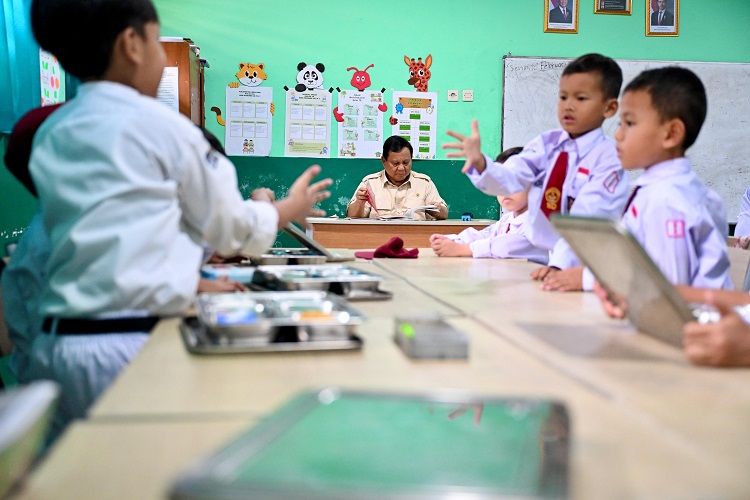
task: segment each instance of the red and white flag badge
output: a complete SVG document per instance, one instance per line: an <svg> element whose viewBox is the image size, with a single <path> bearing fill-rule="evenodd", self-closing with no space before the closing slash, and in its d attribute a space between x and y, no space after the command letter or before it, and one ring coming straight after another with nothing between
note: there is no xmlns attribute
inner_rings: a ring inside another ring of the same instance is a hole
<svg viewBox="0 0 750 500"><path fill-rule="evenodd" d="M580 175L585 176L589 176L590 172L591 171L587 168L580 166L579 166L577 170L577 174Z"/></svg>
<svg viewBox="0 0 750 500"><path fill-rule="evenodd" d="M611 172L605 179L603 182L603 186L609 193L614 194L615 191L620 181L620 175L616 172Z"/></svg>
<svg viewBox="0 0 750 500"><path fill-rule="evenodd" d="M666 220L666 230L668 238L685 238L685 224L684 220Z"/></svg>

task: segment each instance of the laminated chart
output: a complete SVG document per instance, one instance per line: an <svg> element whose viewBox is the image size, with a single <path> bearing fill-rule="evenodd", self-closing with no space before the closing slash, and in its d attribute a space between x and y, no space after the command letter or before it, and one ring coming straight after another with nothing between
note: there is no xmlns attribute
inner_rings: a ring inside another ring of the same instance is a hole
<svg viewBox="0 0 750 500"><path fill-rule="evenodd" d="M382 151L383 112L379 109L383 108L383 93L378 91L365 91L349 90L341 91L338 101L338 110L342 119L338 124L338 156L342 158L380 158Z"/></svg>
<svg viewBox="0 0 750 500"><path fill-rule="evenodd" d="M326 158L330 157L331 95L328 91L319 89L300 91L290 89L286 94L285 146L284 151L285 156L296 157Z"/></svg>
<svg viewBox="0 0 750 500"><path fill-rule="evenodd" d="M236 88L226 87L226 98L227 120L226 127L225 148L228 155L243 156L270 156L272 141L272 115L273 87L241 87Z"/></svg>
<svg viewBox="0 0 750 500"><path fill-rule="evenodd" d="M393 114L391 118L392 134L400 136L409 141L414 149L413 159L436 159L437 111L437 92L417 92L393 91Z"/></svg>

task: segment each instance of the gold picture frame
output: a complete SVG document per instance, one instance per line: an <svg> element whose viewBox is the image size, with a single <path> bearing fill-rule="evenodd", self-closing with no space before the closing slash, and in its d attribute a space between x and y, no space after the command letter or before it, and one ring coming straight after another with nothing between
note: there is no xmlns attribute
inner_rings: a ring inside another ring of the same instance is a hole
<svg viewBox="0 0 750 500"><path fill-rule="evenodd" d="M646 30L646 36L678 36L679 32L679 6L680 0L646 0L645 10L646 14L645 24ZM664 11L663 15L658 14L662 7Z"/></svg>
<svg viewBox="0 0 750 500"><path fill-rule="evenodd" d="M594 14L632 15L632 0L594 0Z"/></svg>
<svg viewBox="0 0 750 500"><path fill-rule="evenodd" d="M544 25L544 33L557 33L578 34L578 20L579 0L545 0Z"/></svg>

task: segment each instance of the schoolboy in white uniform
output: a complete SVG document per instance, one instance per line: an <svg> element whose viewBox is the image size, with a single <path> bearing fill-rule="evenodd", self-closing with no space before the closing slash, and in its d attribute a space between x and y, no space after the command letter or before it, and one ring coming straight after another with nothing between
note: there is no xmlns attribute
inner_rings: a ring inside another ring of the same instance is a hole
<svg viewBox="0 0 750 500"><path fill-rule="evenodd" d="M731 289L726 241L728 230L725 207L720 197L706 186L692 170L685 152L696 140L706 115L707 101L703 85L698 77L689 70L677 67L666 67L641 72L624 90L621 109L621 123L615 135L618 153L626 170L646 169L635 181L635 189L623 216L623 222L671 282L699 287Z"/></svg>
<svg viewBox="0 0 750 500"><path fill-rule="evenodd" d="M234 166L210 146L192 122L154 101L165 60L156 12L150 0L34 0L31 9L32 28L39 45L57 56L64 68L83 81L76 97L46 120L35 136L30 168L39 195L42 217L51 248L40 312L44 318L41 334L33 341L31 367L34 377L57 380L63 389L53 428L58 433L69 420L83 416L87 408L140 349L158 318L179 313L190 305L196 292L203 240L223 254L257 254L271 246L278 228L293 220L304 223L306 216L322 213L310 207L328 195L329 179L310 185L320 167L311 167L291 186L288 197L275 203L244 201L238 191Z"/></svg>
<svg viewBox="0 0 750 500"><path fill-rule="evenodd" d="M491 158L481 153L481 143L476 119L472 124L472 134L467 136L451 131L447 133L461 142L444 144L442 148L459 150L446 155L451 158L466 157L466 162L462 170L479 189L488 194L503 195L515 193L529 188L529 239L534 246L550 250L548 267L537 269L532 274L533 279L542 280L552 273L579 265L579 261L566 242L562 240L549 221L550 215L557 213L603 217L619 217L627 197L627 183L623 181L623 173L613 142L605 136L601 126L603 121L616 113L618 105L617 100L622 82L622 73L616 62L609 58L598 54L587 54L576 59L566 66L561 77L558 107L558 117L562 128L546 132L529 142L520 154L508 159L503 165L492 162Z"/></svg>
<svg viewBox="0 0 750 500"><path fill-rule="evenodd" d="M430 245L438 256L464 256L476 258L522 258L542 264L546 264L549 252L532 245L526 234L528 215L528 190L508 196L498 196L498 201L506 212L501 217L499 221L481 230L469 227L458 234L434 234L430 236ZM520 153L523 148L517 147L505 150L494 160L499 163L504 163L510 156Z"/></svg>

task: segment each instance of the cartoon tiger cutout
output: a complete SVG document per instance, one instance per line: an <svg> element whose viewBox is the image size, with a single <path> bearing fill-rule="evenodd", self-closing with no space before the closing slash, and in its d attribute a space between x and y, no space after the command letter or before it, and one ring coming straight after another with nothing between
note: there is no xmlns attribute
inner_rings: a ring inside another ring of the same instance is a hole
<svg viewBox="0 0 750 500"><path fill-rule="evenodd" d="M249 62L245 63L240 62L239 65L239 70L235 75L238 81L234 81L227 84L231 88L237 88L241 85L249 87L258 87L263 81L267 79L267 75L264 70L264 63L254 64ZM215 112L217 121L221 126L225 126L225 120L223 119L221 109L215 105L211 110ZM270 105L270 111L273 116L275 110L275 106L272 102Z"/></svg>

